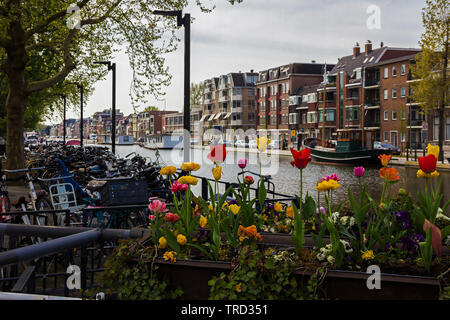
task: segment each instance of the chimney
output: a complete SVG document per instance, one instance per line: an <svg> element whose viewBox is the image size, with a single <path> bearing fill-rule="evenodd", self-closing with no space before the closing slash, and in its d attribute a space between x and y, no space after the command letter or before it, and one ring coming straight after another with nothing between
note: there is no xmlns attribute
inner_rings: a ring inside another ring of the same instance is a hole
<svg viewBox="0 0 450 320"><path fill-rule="evenodd" d="M311 63L315 64L317 62L314 60L312 60Z"/></svg>
<svg viewBox="0 0 450 320"><path fill-rule="evenodd" d="M356 58L360 53L360 47L358 42L356 42L355 46L353 48L353 57Z"/></svg>
<svg viewBox="0 0 450 320"><path fill-rule="evenodd" d="M366 40L368 41L365 44L365 51L366 55L372 51L372 44L370 40Z"/></svg>
<svg viewBox="0 0 450 320"><path fill-rule="evenodd" d="M384 46L384 42L381 42L380 45L381 48L385 47Z"/></svg>
<svg viewBox="0 0 450 320"><path fill-rule="evenodd" d="M254 73L254 69L251 69L250 72L253 73Z"/></svg>

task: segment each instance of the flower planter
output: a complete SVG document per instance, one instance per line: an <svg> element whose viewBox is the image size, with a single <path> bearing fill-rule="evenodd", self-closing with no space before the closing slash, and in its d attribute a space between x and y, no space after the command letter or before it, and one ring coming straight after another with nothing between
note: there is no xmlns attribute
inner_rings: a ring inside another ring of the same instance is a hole
<svg viewBox="0 0 450 320"><path fill-rule="evenodd" d="M367 287L367 280L371 275L364 272L359 272L336 270L329 270L326 274L325 279L320 288L328 299L354 299L358 300L381 299L418 299L423 300L434 299L438 299L440 289L438 279L431 277L424 277L393 274L381 274L381 289L375 289L369 290ZM221 262L194 260L179 260L174 263L167 262L160 258L155 261L159 268L157 272L162 279L168 280L173 288L180 287L184 290L183 299L208 299L210 290L207 282L214 276L218 276L221 272L228 273L231 271L231 263L227 262ZM293 273L300 279L307 280L313 272L304 270L297 270Z"/></svg>
<svg viewBox="0 0 450 320"><path fill-rule="evenodd" d="M293 247L292 239L290 234L276 233L261 232L260 234L262 238L261 244L265 246L272 246ZM312 237L308 235L305 235L305 241L304 246L310 248L314 247L314 242ZM450 255L450 246L442 246L442 255L446 256ZM329 237L324 237L323 239L325 244L329 244L330 242ZM344 240L346 238L341 238ZM401 244L398 245L401 246Z"/></svg>

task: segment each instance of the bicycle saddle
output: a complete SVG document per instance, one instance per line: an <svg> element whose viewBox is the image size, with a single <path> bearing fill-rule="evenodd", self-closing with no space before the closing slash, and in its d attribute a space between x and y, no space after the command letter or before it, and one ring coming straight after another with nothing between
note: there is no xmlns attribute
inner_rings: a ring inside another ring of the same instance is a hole
<svg viewBox="0 0 450 320"><path fill-rule="evenodd" d="M22 204L26 204L27 202L25 196L22 196L17 199L17 200L12 202L11 205L17 208L20 208Z"/></svg>

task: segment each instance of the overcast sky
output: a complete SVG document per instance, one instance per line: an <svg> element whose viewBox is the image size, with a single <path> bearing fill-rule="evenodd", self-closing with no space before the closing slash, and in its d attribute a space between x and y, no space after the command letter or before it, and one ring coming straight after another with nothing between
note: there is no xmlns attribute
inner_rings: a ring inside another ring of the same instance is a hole
<svg viewBox="0 0 450 320"><path fill-rule="evenodd" d="M385 46L417 48L422 31L421 10L425 5L425 0L374 0L370 1L352 0L245 0L240 4L230 5L226 0L204 0L205 3L216 3L216 9L211 13L202 13L195 6L191 6L184 12L189 12L195 20L191 27L191 82L197 83L209 78L230 72L259 71L293 62L310 62L315 59L319 63L336 63L338 57L352 54L352 46L358 41L362 48L366 40L371 40L375 49L383 42ZM166 104L166 110L182 111L183 99L183 73L184 53L183 38L184 30L180 29L177 36L182 40L177 51L166 56L166 63L173 77L172 84L166 88L166 103L150 98L150 104L163 109ZM133 112L129 95L132 72L126 54L119 54L114 61L117 65L117 108L127 115ZM95 86L96 90L85 105L85 116L91 116L94 112L109 108L111 101L111 72L105 81L98 82ZM380 29L368 29L367 21L372 15L366 11L372 4L380 7ZM79 117L78 112L68 111L68 117Z"/></svg>

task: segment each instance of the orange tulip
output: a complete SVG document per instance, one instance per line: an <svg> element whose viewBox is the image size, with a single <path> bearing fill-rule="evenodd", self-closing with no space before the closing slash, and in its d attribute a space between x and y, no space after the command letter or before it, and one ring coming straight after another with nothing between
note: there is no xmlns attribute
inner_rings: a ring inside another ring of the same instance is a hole
<svg viewBox="0 0 450 320"><path fill-rule="evenodd" d="M383 167L387 167L388 163L389 164L391 157L391 155L389 155L383 154L378 157L381 161L381 163Z"/></svg>
<svg viewBox="0 0 450 320"><path fill-rule="evenodd" d="M396 182L400 180L400 176L398 170L394 168L390 168L382 167L379 172L379 176L389 182Z"/></svg>

